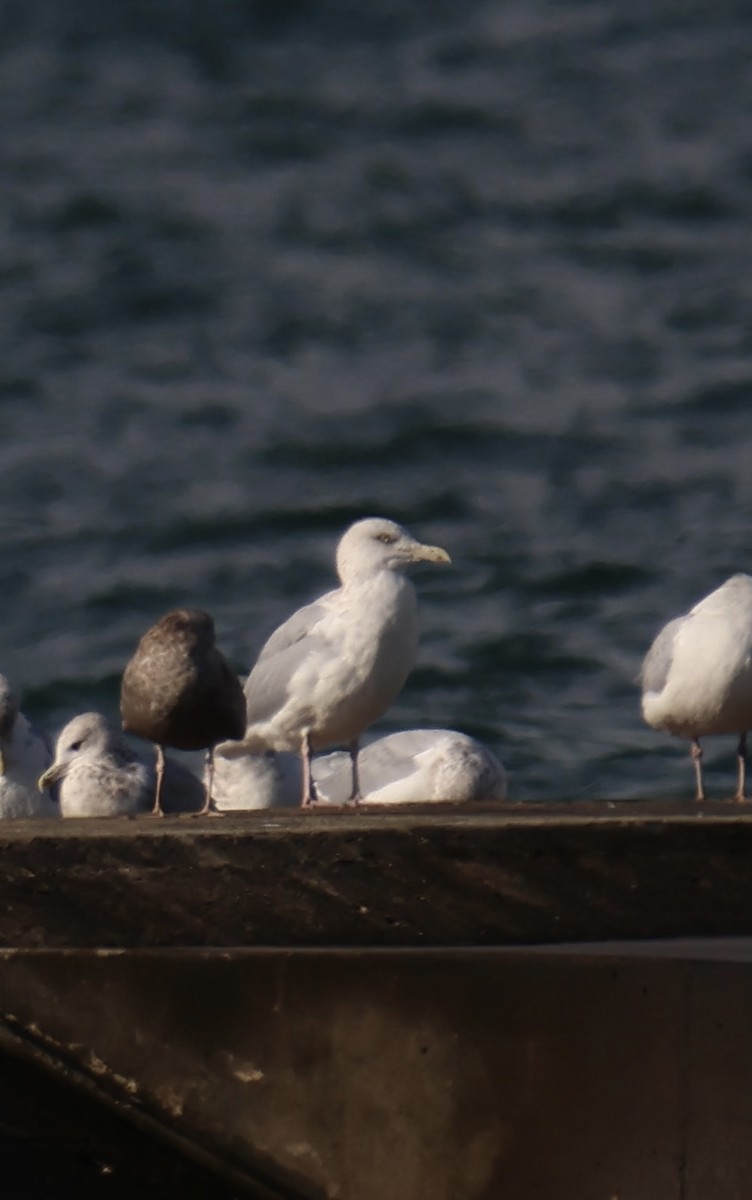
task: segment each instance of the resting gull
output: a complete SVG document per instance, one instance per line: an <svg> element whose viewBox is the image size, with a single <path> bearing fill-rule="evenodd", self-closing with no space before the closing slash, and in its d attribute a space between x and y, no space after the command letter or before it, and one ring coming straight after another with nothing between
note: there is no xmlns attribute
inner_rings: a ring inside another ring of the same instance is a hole
<svg viewBox="0 0 752 1200"><path fill-rule="evenodd" d="M104 817L135 814L150 811L156 786L154 761L148 762L128 743L119 730L100 713L86 712L71 719L58 734L54 763L39 777L38 786L41 791L58 785L60 790L60 814L64 817ZM201 810L204 799L204 788L199 779L183 766L166 759L162 796L165 812L193 812Z"/></svg>
<svg viewBox="0 0 752 1200"><path fill-rule="evenodd" d="M657 636L646 656L641 671L643 717L652 726L690 739L696 780L696 800L706 799L703 777L700 737L709 734L738 734L738 776L735 800L745 800L746 736L752 725L752 575L736 574L698 603L686 614L670 621Z"/></svg>
<svg viewBox="0 0 752 1200"><path fill-rule="evenodd" d="M242 737L246 724L245 697L236 674L215 644L214 622L210 615L202 610L178 609L165 615L143 635L123 674L120 705L124 730L155 742L157 749L156 783L152 813L160 815L165 746L186 750L207 749L209 776L202 812L208 812L211 804L211 780L214 746L222 739Z"/></svg>
<svg viewBox="0 0 752 1200"><path fill-rule="evenodd" d="M17 698L7 678L0 674L0 818L35 817L60 817L56 794L41 795L36 786L39 776L51 762L52 750L46 736L32 726L20 710Z"/></svg>
<svg viewBox="0 0 752 1200"><path fill-rule="evenodd" d="M359 775L363 802L371 804L502 801L506 797L507 775L501 763L486 746L465 734L445 729L418 729L397 732L375 740L361 749L359 755ZM301 782L301 766L298 754L269 752L230 759L217 755L213 796L219 810L243 810L299 805ZM348 801L351 781L349 755L345 752L336 752L313 759L312 770L319 803L341 805Z"/></svg>
<svg viewBox="0 0 752 1200"><path fill-rule="evenodd" d="M283 807L299 807L301 798L302 770L300 757L297 753L267 751L257 752L247 751L238 757L226 758L220 752L215 755L212 795L214 804L218 811L242 811Z"/></svg>
<svg viewBox="0 0 752 1200"><path fill-rule="evenodd" d="M60 809L63 817L127 815L148 810L152 791L152 776L148 768L125 741L117 729L99 713L89 712L76 716L64 726L57 738L54 761L40 777L38 783L41 792L58 783L60 788Z"/></svg>
<svg viewBox="0 0 752 1200"><path fill-rule="evenodd" d="M416 657L418 630L416 592L404 572L416 562L448 563L451 559L444 549L419 543L397 523L383 518L370 518L356 522L343 535L337 548L336 565L341 586L297 611L274 632L263 647L245 685L248 722L242 741L222 744L217 753L230 757L263 750L298 751L302 758L302 803L307 806L316 800L311 764L311 752L335 745L348 745L351 763L351 801L358 802L361 794L358 776L358 745L363 731L386 710L402 687Z"/></svg>
<svg viewBox="0 0 752 1200"><path fill-rule="evenodd" d="M370 743L360 753L360 781L364 802L389 804L427 802L449 802L500 801L506 798L507 778L503 766L487 747L464 733L443 729L416 729L396 732ZM339 752L325 756L315 764L314 771L317 789L321 797L334 804L342 804L347 800L346 755Z"/></svg>

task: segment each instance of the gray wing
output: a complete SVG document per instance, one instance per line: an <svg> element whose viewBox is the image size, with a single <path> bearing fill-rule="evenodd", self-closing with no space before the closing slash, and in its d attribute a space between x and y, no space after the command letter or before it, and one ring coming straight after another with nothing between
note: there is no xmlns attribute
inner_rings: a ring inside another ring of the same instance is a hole
<svg viewBox="0 0 752 1200"><path fill-rule="evenodd" d="M659 633L650 648L643 662L639 678L643 692L660 693L666 684L672 663L675 640L679 629L689 618L688 614L671 620Z"/></svg>
<svg viewBox="0 0 752 1200"><path fill-rule="evenodd" d="M288 697L288 683L306 657L325 651L328 640L316 633L316 628L329 611L323 602L327 597L321 599L296 611L291 617L274 631L262 648L244 686L247 708L248 725L271 718L284 704Z"/></svg>
<svg viewBox="0 0 752 1200"><path fill-rule="evenodd" d="M432 749L443 735L443 730L409 730L395 733L377 740L364 747L359 756L359 767L364 791L373 791L405 778L417 770L416 757L427 750Z"/></svg>
<svg viewBox="0 0 752 1200"><path fill-rule="evenodd" d="M359 774L362 793L365 796L406 778L418 770L415 757L435 745L437 738L444 732L433 730L411 730L398 732L378 739L362 747L358 755ZM314 777L322 797L330 803L343 804L348 800L351 792L351 765L349 752L336 752L314 759L313 768Z"/></svg>
<svg viewBox="0 0 752 1200"><path fill-rule="evenodd" d="M349 753L340 751L314 758L312 766L313 773L320 799L330 804L341 805L347 803L351 794L352 786L351 763Z"/></svg>

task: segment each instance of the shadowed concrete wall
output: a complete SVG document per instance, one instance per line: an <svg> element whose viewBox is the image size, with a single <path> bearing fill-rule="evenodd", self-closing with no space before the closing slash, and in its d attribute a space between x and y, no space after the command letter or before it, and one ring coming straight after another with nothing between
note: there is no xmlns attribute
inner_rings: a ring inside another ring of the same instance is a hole
<svg viewBox="0 0 752 1200"><path fill-rule="evenodd" d="M531 806L486 812L262 812L201 821L191 818L1 822L0 835L0 946L25 948L239 946L486 946L645 937L752 935L752 812L739 806L623 805Z"/></svg>
<svg viewBox="0 0 752 1200"><path fill-rule="evenodd" d="M749 1200L752 1171L752 957L744 946L733 962L681 946L671 954L609 947L585 955L582 950L274 951L6 952L0 964L0 1002L6 1046L23 1054L41 1051L62 1077L86 1078L116 1103L227 1167L252 1195L360 1200L715 1200Z"/></svg>

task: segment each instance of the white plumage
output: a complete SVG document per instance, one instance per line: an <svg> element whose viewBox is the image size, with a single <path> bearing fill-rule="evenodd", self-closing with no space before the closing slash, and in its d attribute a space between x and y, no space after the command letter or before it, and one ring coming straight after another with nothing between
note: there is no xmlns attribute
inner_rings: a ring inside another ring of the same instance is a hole
<svg viewBox="0 0 752 1200"><path fill-rule="evenodd" d="M416 658L418 633L417 604L414 588L404 573L410 565L422 561L445 563L451 560L444 549L419 543L395 522L380 518L368 518L350 526L339 542L336 560L340 587L297 611L267 640L245 684L248 726L242 741L220 743L215 755L229 757L268 750L301 752L303 763L303 804L315 799L310 770L310 752L331 746L346 745L350 748L352 767L351 799L358 800L358 742L364 730L386 710L400 690Z"/></svg>
<svg viewBox="0 0 752 1200"><path fill-rule="evenodd" d="M409 730L390 734L363 747L359 756L359 773L363 802L377 804L440 802L500 801L506 797L507 775L501 763L485 745L464 734L449 730ZM292 806L300 803L301 769L299 756L288 753L265 752L228 759L218 757L215 767L213 795L218 810L242 810ZM313 773L319 802L340 805L349 801L351 783L349 755L341 751L313 760Z"/></svg>
<svg viewBox="0 0 752 1200"><path fill-rule="evenodd" d="M155 782L154 761L146 761L129 744L118 729L101 714L90 712L76 716L64 726L57 738L54 761L38 780L39 790L45 790L58 785L60 812L63 817L105 817L129 815L152 811ZM163 803L165 812L200 811L204 801L204 789L200 780L180 764L165 760Z"/></svg>
<svg viewBox="0 0 752 1200"><path fill-rule="evenodd" d="M745 799L746 734L752 727L752 575L736 574L694 606L688 613L672 620L659 633L646 656L641 671L643 717L650 725L691 740L698 800L705 798L700 737L710 734L738 734L738 774L736 800Z"/></svg>
<svg viewBox="0 0 752 1200"><path fill-rule="evenodd" d="M20 710L16 696L7 678L0 674L0 818L36 817L59 817L60 812L56 797L53 793L41 795L37 788L37 780L52 760L52 750L46 735L32 726Z"/></svg>

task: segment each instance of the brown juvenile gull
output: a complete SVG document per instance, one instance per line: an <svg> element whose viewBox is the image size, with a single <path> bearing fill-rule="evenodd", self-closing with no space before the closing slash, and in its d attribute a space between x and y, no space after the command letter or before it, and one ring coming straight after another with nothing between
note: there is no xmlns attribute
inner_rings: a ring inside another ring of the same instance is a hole
<svg viewBox="0 0 752 1200"><path fill-rule="evenodd" d="M178 609L166 614L144 634L124 671L121 688L120 708L124 730L153 741L157 748L156 779L153 813L160 816L165 746L186 750L207 749L209 767L202 814L210 811L213 755L215 744L224 739L242 737L246 724L245 697L236 674L215 644L214 621L208 613L194 609Z"/></svg>
<svg viewBox="0 0 752 1200"><path fill-rule="evenodd" d="M416 562L450 563L446 550L418 542L397 523L383 518L370 518L356 522L341 536L335 560L341 586L297 611L273 633L264 646L245 684L248 724L241 742L222 744L217 753L228 758L268 750L301 752L303 768L302 803L305 807L317 799L311 767L311 753L335 744L348 746L352 763L350 801L357 803L361 795L358 774L358 742L364 730L386 710L401 689L416 657L418 633L417 602L414 588L404 572Z"/></svg>
<svg viewBox="0 0 752 1200"><path fill-rule="evenodd" d="M690 739L695 774L697 802L705 799L700 737L709 734L736 734L738 738L738 773L735 800L745 800L746 734L752 727L752 577L741 573L735 575L699 602L686 614L670 621L659 633L646 655L641 672L643 717L652 726Z"/></svg>

